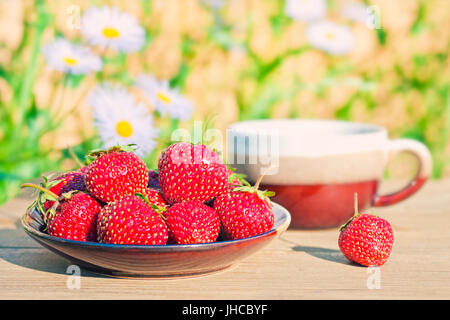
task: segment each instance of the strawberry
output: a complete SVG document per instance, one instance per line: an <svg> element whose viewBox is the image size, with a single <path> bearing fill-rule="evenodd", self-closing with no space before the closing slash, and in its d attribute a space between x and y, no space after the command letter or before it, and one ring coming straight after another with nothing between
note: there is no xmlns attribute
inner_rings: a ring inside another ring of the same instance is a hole
<svg viewBox="0 0 450 320"><path fill-rule="evenodd" d="M159 180L158 181L159 176L157 171L153 170L149 170L148 181L148 188L156 189L160 189Z"/></svg>
<svg viewBox="0 0 450 320"><path fill-rule="evenodd" d="M393 234L393 230L388 221L379 217L369 214L359 214L357 208L357 198L355 194L355 215L345 224L341 228L338 243L340 249L344 256L351 261L364 266L382 266L388 259L393 246L394 239Z"/></svg>
<svg viewBox="0 0 450 320"><path fill-rule="evenodd" d="M214 202L213 207L219 215L222 226L222 232L225 239L239 239L258 235L271 230L274 224L274 216L271 203L268 197L273 195L274 192L257 190L262 178L262 176L253 188L246 182L244 186L235 188L233 191L223 194L217 197Z"/></svg>
<svg viewBox="0 0 450 320"><path fill-rule="evenodd" d="M245 182L245 179L246 175L244 174L235 173L234 170L228 169L228 189L229 191L233 191L234 188L242 186Z"/></svg>
<svg viewBox="0 0 450 320"><path fill-rule="evenodd" d="M141 191L141 193L147 188L148 178L148 170L144 162L137 156L133 153L131 148L127 147L114 147L106 151L99 151L91 153L90 157L96 158L89 166L85 174L85 180L87 189L93 196L106 203L117 200L127 194L131 195Z"/></svg>
<svg viewBox="0 0 450 320"><path fill-rule="evenodd" d="M164 197L169 204L190 200L198 200L202 202L212 199L218 195L227 191L228 183L229 170L215 152L206 146L201 144L195 145L185 142L181 142L170 146L162 152L158 162L159 182Z"/></svg>
<svg viewBox="0 0 450 320"><path fill-rule="evenodd" d="M220 230L220 222L219 217L216 211L201 202L197 200L184 201L186 202L177 203L170 207L164 214L169 233L169 243L178 244L190 244L214 242L218 237Z"/></svg>
<svg viewBox="0 0 450 320"><path fill-rule="evenodd" d="M127 195L119 199L104 206L98 215L97 226L97 240L102 243L123 244L156 245L163 245L167 243L168 235L167 228L156 206L152 205L145 200L136 195Z"/></svg>
<svg viewBox="0 0 450 320"><path fill-rule="evenodd" d="M153 204L157 205L159 207L163 208L168 206L159 192L160 191L150 188L146 188L143 193L147 198L150 203Z"/></svg>
<svg viewBox="0 0 450 320"><path fill-rule="evenodd" d="M85 166L82 166L78 169L75 171L84 175L87 171L88 167L88 165L83 165Z"/></svg>
<svg viewBox="0 0 450 320"><path fill-rule="evenodd" d="M41 183L40 186L28 183L22 185L21 187L32 187L36 189L40 190L37 200L33 202L32 206L34 206L41 215L44 220L47 218L47 214L52 207L60 196L64 193L72 191L85 191L86 189L84 181L84 175L77 172L69 172L60 175L53 179L49 181L47 177L43 177L44 182Z"/></svg>
<svg viewBox="0 0 450 320"><path fill-rule="evenodd" d="M67 239L83 241L95 241L96 227L96 221L97 215L101 208L100 203L90 195L81 191L75 190L59 195L46 188L42 185L37 185L29 183L25 183L20 187L31 187L39 190L40 194L38 198L32 205L42 216L46 224L46 229L50 235ZM51 200L54 204L48 210L44 211L41 204Z"/></svg>
<svg viewBox="0 0 450 320"><path fill-rule="evenodd" d="M69 172L61 175L49 181L44 176L44 182L43 187L47 188L58 196L62 195L64 193L76 190L85 192L86 188L84 180L84 175L78 172ZM55 201L46 200L43 205L45 211L52 207Z"/></svg>
<svg viewBox="0 0 450 320"><path fill-rule="evenodd" d="M97 215L101 209L101 205L91 196L83 192L76 192L74 193L66 193L61 197L60 204L52 217L48 219L47 225L49 234L57 237L74 240L83 241L96 241L96 223Z"/></svg>

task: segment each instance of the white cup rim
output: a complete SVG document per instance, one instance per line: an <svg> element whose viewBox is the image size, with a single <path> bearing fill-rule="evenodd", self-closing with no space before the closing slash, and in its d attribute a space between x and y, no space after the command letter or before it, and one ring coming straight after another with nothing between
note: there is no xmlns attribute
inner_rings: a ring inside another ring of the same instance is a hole
<svg viewBox="0 0 450 320"><path fill-rule="evenodd" d="M289 136L291 137L314 134L314 138L320 138L320 137L336 139L360 135L366 137L369 135L376 135L387 136L387 132L385 128L377 125L359 122L355 122L340 120L316 119L260 119L256 120L247 120L233 123L227 129L231 131L240 133L251 134L256 131L258 135L264 134L265 129L270 135L270 131L277 130L280 137ZM296 124L300 127L295 128Z"/></svg>
<svg viewBox="0 0 450 320"><path fill-rule="evenodd" d="M248 149L245 145L250 143L255 147L247 152L251 154L260 153L261 148L255 146L258 141L270 141L275 146L278 156L288 156L316 157L342 154L364 152L383 149L386 147L388 140L387 130L381 126L370 124L337 120L297 119L272 119L268 120L250 120L237 122L229 126L227 130L227 136L229 151L233 154L235 137L239 137L237 141L237 153L240 154ZM264 147L263 152L267 151Z"/></svg>

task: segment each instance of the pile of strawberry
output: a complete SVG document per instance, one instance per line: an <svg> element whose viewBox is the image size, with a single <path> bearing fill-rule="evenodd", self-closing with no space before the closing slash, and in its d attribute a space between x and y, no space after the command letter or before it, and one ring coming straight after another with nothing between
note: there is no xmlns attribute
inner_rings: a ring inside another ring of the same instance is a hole
<svg viewBox="0 0 450 320"><path fill-rule="evenodd" d="M33 204L41 214L46 224L46 229L49 234L57 237L82 241L96 241L102 243L152 245L209 243L224 239L230 240L250 237L269 231L274 225L274 216L269 198L271 192L258 190L259 182L253 187L233 173L213 150L204 145L184 143L172 144L161 153L158 164L158 172L149 170L141 159L135 155L130 147L115 147L108 150L97 151L87 155L91 162L77 171L66 173L50 181L45 179L41 186L26 183L22 187L34 187L40 190L39 196Z"/></svg>

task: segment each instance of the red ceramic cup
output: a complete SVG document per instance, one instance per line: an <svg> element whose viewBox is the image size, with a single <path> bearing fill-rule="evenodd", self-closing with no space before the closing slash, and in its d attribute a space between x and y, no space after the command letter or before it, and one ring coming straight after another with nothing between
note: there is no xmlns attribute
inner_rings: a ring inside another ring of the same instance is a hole
<svg viewBox="0 0 450 320"><path fill-rule="evenodd" d="M430 175L432 164L430 153L422 143L409 139L388 140L387 132L384 128L374 125L341 121L289 119L291 120L259 120L239 122L230 126L227 131L227 160L239 171L246 174L253 183L266 170L262 187L275 191L276 195L273 200L289 210L292 217L291 227L307 229L336 227L344 223L353 215L354 205L354 192L358 193L358 205L361 211L373 206L385 206L397 203L409 197L422 187ZM408 152L416 156L420 164L417 174L404 188L392 194L382 195L378 194L378 187L388 161L398 152Z"/></svg>

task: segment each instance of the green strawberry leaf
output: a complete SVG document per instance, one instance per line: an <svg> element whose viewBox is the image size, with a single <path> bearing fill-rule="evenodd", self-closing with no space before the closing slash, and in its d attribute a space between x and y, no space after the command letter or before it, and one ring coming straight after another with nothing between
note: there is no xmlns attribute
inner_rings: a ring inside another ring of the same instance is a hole
<svg viewBox="0 0 450 320"><path fill-rule="evenodd" d="M228 183L231 184L233 183L235 179L239 179L238 180L242 185L251 186L249 182L245 179L246 177L246 175L244 174L236 173L232 173L228 178Z"/></svg>
<svg viewBox="0 0 450 320"><path fill-rule="evenodd" d="M71 191L63 193L60 197L59 199L63 199L67 200L71 198L73 194L79 193L81 191L77 190L71 190Z"/></svg>
<svg viewBox="0 0 450 320"><path fill-rule="evenodd" d="M142 193L136 192L134 195L138 197L144 201L147 205L150 205L150 202L147 196Z"/></svg>
<svg viewBox="0 0 450 320"><path fill-rule="evenodd" d="M153 209L165 220L166 220L166 218L163 214L166 210L167 212L167 206L159 206L154 203L150 203L149 197L141 193L135 193L134 195L140 198L141 199L148 205Z"/></svg>
<svg viewBox="0 0 450 320"><path fill-rule="evenodd" d="M123 146L119 147L121 151L127 152L130 153L134 153L136 151L137 147L137 145L135 144L130 144Z"/></svg>
<svg viewBox="0 0 450 320"><path fill-rule="evenodd" d="M114 152L124 152L133 153L137 150L137 145L135 144L130 144L126 145L122 145L124 146L117 145L105 150L106 149L96 149L92 150L87 154L86 159L86 164L90 164L90 163L98 158L103 155L106 154Z"/></svg>
<svg viewBox="0 0 450 320"><path fill-rule="evenodd" d="M156 211L160 216L163 220L167 220L167 218L163 213L167 211L167 207L166 206L162 207L155 204L151 204L150 207Z"/></svg>

